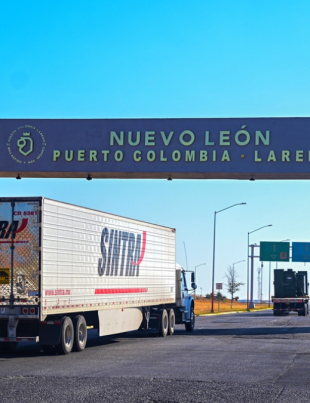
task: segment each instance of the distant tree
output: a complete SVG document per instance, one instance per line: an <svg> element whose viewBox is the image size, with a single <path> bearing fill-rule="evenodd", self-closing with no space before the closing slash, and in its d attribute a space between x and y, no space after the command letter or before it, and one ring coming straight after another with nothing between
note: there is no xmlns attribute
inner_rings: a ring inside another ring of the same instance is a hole
<svg viewBox="0 0 310 403"><path fill-rule="evenodd" d="M220 291L218 291L215 297L217 301L223 301L227 300L227 297L223 295Z"/></svg>
<svg viewBox="0 0 310 403"><path fill-rule="evenodd" d="M227 299L228 298L224 295L219 291L218 291L216 295L215 294L214 298L217 302L218 300L221 301L226 301ZM206 299L210 300L211 298L212 300L212 293L205 295Z"/></svg>
<svg viewBox="0 0 310 403"><path fill-rule="evenodd" d="M239 291L241 286L242 286L246 283L239 282L237 281L238 277L236 270L232 269L234 268L230 266L228 266L227 270L225 274L225 275L227 282L228 283L224 285L228 288L227 289L228 292L231 296L231 307L232 309L233 301L235 293Z"/></svg>

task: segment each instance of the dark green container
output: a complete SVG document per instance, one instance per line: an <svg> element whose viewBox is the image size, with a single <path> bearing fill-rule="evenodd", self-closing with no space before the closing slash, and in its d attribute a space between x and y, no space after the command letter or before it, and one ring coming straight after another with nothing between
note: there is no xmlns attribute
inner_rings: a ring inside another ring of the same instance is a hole
<svg viewBox="0 0 310 403"><path fill-rule="evenodd" d="M288 298L303 297L308 295L308 285L307 272L305 271L294 272L292 269L285 270L281 269L274 269L274 297L279 298Z"/></svg>

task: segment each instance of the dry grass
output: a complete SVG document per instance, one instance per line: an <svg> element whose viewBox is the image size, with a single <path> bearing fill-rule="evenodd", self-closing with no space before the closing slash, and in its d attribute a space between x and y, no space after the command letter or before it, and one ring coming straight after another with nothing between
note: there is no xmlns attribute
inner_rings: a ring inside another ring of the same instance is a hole
<svg viewBox="0 0 310 403"><path fill-rule="evenodd" d="M226 303L221 301L219 305L218 306L218 301L214 301L214 311L215 313L219 312L242 311L246 310L247 308L247 303L233 301L233 305L231 309L231 301L227 299ZM195 314L206 314L211 312L211 300L209 300L205 298L200 297L196 297L195 304ZM255 308L259 309L268 308L268 303L256 304L255 302Z"/></svg>

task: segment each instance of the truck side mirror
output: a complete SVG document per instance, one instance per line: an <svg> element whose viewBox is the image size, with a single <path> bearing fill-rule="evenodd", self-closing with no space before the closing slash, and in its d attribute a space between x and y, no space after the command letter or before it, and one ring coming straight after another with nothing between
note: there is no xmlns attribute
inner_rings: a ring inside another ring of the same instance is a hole
<svg viewBox="0 0 310 403"><path fill-rule="evenodd" d="M195 283L195 274L193 271L191 274L191 286L193 290L197 289L197 285Z"/></svg>

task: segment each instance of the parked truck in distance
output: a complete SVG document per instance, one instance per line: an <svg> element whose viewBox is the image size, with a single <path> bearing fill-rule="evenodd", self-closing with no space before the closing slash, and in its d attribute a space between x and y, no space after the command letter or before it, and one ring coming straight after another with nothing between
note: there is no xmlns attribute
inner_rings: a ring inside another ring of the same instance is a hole
<svg viewBox="0 0 310 403"><path fill-rule="evenodd" d="M192 332L195 324L194 301L187 286L185 272L176 262L176 233L175 229L139 221L40 197L18 198L0 198L0 348L14 349L20 341L40 342L46 352L58 352L67 354L73 350L82 351L87 346L87 329L98 329L99 336L110 335L140 329L163 336L173 335L176 324L184 324L187 331ZM197 287L192 273L192 288Z"/></svg>
<svg viewBox="0 0 310 403"><path fill-rule="evenodd" d="M309 304L308 285L309 287L307 271L300 271L296 272L291 269L286 270L280 269L274 269L274 296L272 297L273 303L273 312L275 316L283 315L293 311L298 313L298 316L305 316L309 314Z"/></svg>

